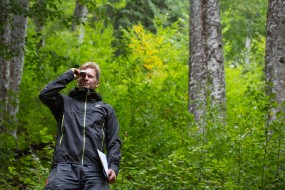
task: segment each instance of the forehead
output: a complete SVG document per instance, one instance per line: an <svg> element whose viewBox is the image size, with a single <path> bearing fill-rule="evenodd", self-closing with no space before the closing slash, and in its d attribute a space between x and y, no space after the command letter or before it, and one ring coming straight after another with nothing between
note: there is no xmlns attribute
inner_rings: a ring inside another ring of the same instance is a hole
<svg viewBox="0 0 285 190"><path fill-rule="evenodd" d="M96 76L96 72L95 69L91 68L87 68L83 70L86 70L87 73L92 75L95 76Z"/></svg>

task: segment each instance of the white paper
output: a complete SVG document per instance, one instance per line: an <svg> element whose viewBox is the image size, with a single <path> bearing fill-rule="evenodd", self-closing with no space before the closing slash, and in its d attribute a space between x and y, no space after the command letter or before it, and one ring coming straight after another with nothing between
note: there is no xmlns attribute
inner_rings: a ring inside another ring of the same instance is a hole
<svg viewBox="0 0 285 190"><path fill-rule="evenodd" d="M97 150L101 163L102 164L105 177L109 178L108 177L108 163L106 155L104 153L97 149Z"/></svg>

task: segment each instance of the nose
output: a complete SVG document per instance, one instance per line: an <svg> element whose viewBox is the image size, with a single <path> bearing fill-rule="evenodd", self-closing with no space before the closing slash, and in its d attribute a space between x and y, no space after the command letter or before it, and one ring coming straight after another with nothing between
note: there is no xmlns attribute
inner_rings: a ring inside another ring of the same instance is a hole
<svg viewBox="0 0 285 190"><path fill-rule="evenodd" d="M86 79L86 76L88 79L88 75L85 73L81 73L81 77L84 79Z"/></svg>
<svg viewBox="0 0 285 190"><path fill-rule="evenodd" d="M86 75L84 76L83 77L84 80L88 80L88 75Z"/></svg>

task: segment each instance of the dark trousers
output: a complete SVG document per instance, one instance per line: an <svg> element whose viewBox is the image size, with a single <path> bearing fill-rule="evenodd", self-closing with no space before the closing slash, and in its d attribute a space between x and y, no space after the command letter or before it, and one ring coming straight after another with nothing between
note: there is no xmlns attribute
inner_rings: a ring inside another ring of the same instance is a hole
<svg viewBox="0 0 285 190"><path fill-rule="evenodd" d="M109 190L108 182L106 176L105 178L102 169L95 166L88 166L72 164L59 164L56 166L51 170L45 190L101 190Z"/></svg>

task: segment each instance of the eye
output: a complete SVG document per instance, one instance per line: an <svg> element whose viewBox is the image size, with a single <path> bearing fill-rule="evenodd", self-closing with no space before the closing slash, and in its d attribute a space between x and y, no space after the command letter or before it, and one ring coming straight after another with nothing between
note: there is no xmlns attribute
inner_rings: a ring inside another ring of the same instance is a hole
<svg viewBox="0 0 285 190"><path fill-rule="evenodd" d="M94 78L94 76L92 75L88 75L89 78Z"/></svg>

